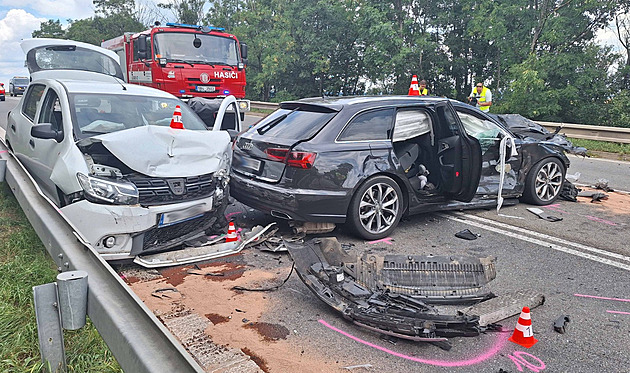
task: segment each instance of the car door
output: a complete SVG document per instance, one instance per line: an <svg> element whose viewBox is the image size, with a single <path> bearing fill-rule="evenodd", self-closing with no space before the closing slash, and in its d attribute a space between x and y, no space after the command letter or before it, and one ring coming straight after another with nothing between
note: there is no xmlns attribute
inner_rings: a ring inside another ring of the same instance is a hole
<svg viewBox="0 0 630 373"><path fill-rule="evenodd" d="M518 148L514 153L511 148L512 144L516 145L518 142L510 140L513 135L496 123L489 117L475 109L466 107L461 107L457 106L455 109L458 115L466 132L480 142L482 157L482 167L479 186L476 193L481 196L488 195L497 196L499 187L501 163L500 148L501 140L507 137L506 144L508 145L505 156L505 169L503 189L502 194L506 196L514 194L518 194L518 172L520 168L522 157Z"/></svg>
<svg viewBox="0 0 630 373"><path fill-rule="evenodd" d="M466 202L472 200L478 187L481 170L481 151L479 141L465 132L460 121L450 103L445 102L435 105L435 111L438 124L435 129L437 158L441 183L438 190L447 197L453 199Z"/></svg>
<svg viewBox="0 0 630 373"><path fill-rule="evenodd" d="M27 169L31 169L33 146L31 139L30 132L32 127L36 121L37 116L46 86L43 84L33 84L28 89L24 97L16 108L9 114L6 136L15 155Z"/></svg>

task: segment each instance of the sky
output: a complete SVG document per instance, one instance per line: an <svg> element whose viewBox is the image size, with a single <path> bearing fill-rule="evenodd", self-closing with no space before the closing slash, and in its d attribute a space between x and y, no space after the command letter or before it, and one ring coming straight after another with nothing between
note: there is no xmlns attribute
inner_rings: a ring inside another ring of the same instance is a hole
<svg viewBox="0 0 630 373"><path fill-rule="evenodd" d="M45 22L50 19L59 19L63 24L67 24L67 19L84 19L94 15L94 7L91 0L0 0L0 80L8 89L8 82L12 76L28 76L28 72L24 65L25 55L19 45L20 40L30 38L33 31L39 30L41 22ZM620 50L618 42L612 29L603 29L598 34L598 41L602 44L608 44Z"/></svg>

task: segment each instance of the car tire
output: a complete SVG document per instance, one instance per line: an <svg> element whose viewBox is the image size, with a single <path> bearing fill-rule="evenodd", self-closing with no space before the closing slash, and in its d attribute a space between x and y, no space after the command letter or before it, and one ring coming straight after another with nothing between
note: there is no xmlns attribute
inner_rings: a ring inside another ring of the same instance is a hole
<svg viewBox="0 0 630 373"><path fill-rule="evenodd" d="M361 237L368 240L377 240L388 236L397 226L402 216L404 207L403 200L403 195L399 186L394 180L386 176L376 176L369 179L358 188L351 201L348 213L348 221L357 234Z"/></svg>
<svg viewBox="0 0 630 373"><path fill-rule="evenodd" d="M525 188L522 199L525 202L536 205L547 205L553 203L558 197L562 189L565 178L565 166L558 158L550 157L542 160L535 164L527 176Z"/></svg>

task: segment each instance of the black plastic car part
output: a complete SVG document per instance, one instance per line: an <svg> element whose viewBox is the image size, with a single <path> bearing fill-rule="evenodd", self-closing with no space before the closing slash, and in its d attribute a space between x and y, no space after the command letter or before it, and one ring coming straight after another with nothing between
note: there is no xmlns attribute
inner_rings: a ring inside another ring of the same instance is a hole
<svg viewBox="0 0 630 373"><path fill-rule="evenodd" d="M436 342L441 348L448 348L446 337L465 336L477 336L483 329L479 324L479 317L460 313L444 314L432 303L444 303L455 304L479 302L494 297L492 293L481 293L481 287L495 277L494 258L420 256L364 254L360 257L354 257L343 250L336 238L317 238L304 243L285 243L295 263L295 268L302 281L323 301L341 313L344 318L359 326L388 335L415 341Z"/></svg>

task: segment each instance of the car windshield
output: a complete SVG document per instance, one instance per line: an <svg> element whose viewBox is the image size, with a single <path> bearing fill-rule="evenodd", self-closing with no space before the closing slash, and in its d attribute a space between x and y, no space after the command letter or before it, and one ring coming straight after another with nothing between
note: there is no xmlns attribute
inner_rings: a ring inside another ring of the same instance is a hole
<svg viewBox="0 0 630 373"><path fill-rule="evenodd" d="M200 118L184 103L174 98L164 98L141 96L94 94L72 94L70 98L71 110L74 118L73 122L76 130L80 137L88 137L100 134L114 132L146 125L169 126L173 117L175 108L178 104L181 109L181 120L185 129L194 130L207 130Z"/></svg>
<svg viewBox="0 0 630 373"><path fill-rule="evenodd" d="M15 79L14 82L15 85L28 85L29 83L29 79L27 78L22 78L18 79Z"/></svg>
<svg viewBox="0 0 630 373"><path fill-rule="evenodd" d="M193 63L201 63L227 65L236 66L238 63L237 45L234 39L212 35L193 33L169 32L155 34L154 40L156 57L174 61L183 61ZM197 49L193 44L194 39L198 39L201 43Z"/></svg>

